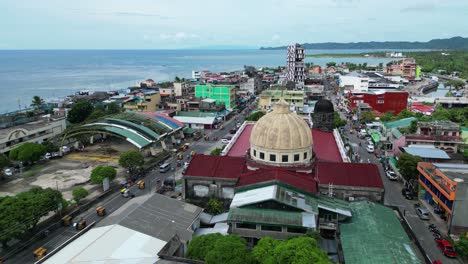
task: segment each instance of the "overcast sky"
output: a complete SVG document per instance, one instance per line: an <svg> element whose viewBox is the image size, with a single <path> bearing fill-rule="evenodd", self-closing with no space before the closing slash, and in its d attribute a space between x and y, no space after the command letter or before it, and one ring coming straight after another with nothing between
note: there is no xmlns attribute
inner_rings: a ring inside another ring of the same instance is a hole
<svg viewBox="0 0 468 264"><path fill-rule="evenodd" d="M457 36L468 37L468 0L283 0L94 0L0 0L0 49L153 49L215 47L246 47L275 46L293 43L380 41L398 40L425 41L435 38L443 38Z"/></svg>

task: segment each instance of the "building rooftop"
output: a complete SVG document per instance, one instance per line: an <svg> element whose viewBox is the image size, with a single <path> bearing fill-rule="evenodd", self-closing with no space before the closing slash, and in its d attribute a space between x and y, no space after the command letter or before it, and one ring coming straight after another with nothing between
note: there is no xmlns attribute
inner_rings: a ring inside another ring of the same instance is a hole
<svg viewBox="0 0 468 264"><path fill-rule="evenodd" d="M446 152L433 146L423 147L425 146L419 145L419 146L401 147L399 148L402 149L404 153L405 152L412 155L422 157L420 158L433 159L450 159Z"/></svg>
<svg viewBox="0 0 468 264"><path fill-rule="evenodd" d="M314 144L313 149L315 156L318 161L326 161L341 162L343 161L338 148L337 143L334 136L332 132L323 131L316 129L312 129L312 136Z"/></svg>
<svg viewBox="0 0 468 264"><path fill-rule="evenodd" d="M185 177L209 177L222 178L235 179L239 178L241 174L244 170L246 161L245 157L218 156L205 155L201 154L196 154L192 159L185 173Z"/></svg>
<svg viewBox="0 0 468 264"><path fill-rule="evenodd" d="M348 222L340 224L340 236L344 257L346 264L373 264L377 263L396 264L420 264L421 262L418 258L411 242L401 225L395 213L392 209L386 207L379 204L366 201L349 203L354 216Z"/></svg>
<svg viewBox="0 0 468 264"><path fill-rule="evenodd" d="M348 163L326 162L320 161L316 163L315 173L320 185L326 185L330 184L342 186L350 186L361 187L378 188L383 189L384 187L378 168L375 164L361 163Z"/></svg>
<svg viewBox="0 0 468 264"><path fill-rule="evenodd" d="M7 137L13 132L15 132L21 130L31 131L34 130L41 128L58 121L65 119L65 117L62 117L58 118L41 118L36 120L32 119L31 120L31 121L26 123L20 124L6 128L2 128L3 123L2 125L0 122L0 139L3 138Z"/></svg>
<svg viewBox="0 0 468 264"><path fill-rule="evenodd" d="M228 220L235 222L246 222L253 223L270 224L277 225L296 226L300 226L308 228L315 228L316 226L315 215L312 213L298 212L275 210L262 209L262 210L251 208L230 208L229 213Z"/></svg>
<svg viewBox="0 0 468 264"><path fill-rule="evenodd" d="M254 126L254 124L251 124L247 123L244 128L240 133L240 134L237 139L229 150L227 154L226 155L228 156L239 157L243 157L247 154L246 153L250 147L250 141L249 143L251 133Z"/></svg>
<svg viewBox="0 0 468 264"><path fill-rule="evenodd" d="M406 127L410 126L412 121L417 120L417 118L413 117L408 117L410 118L406 118L394 121L389 122L385 122L384 125L387 128L385 129L398 128Z"/></svg>
<svg viewBox="0 0 468 264"><path fill-rule="evenodd" d="M317 193L317 184L313 178L311 174L297 172L279 168L269 168L267 169L259 169L252 171L247 171L241 175L239 180L236 186L239 189L249 188L249 186L253 186L258 187L259 184L281 183L286 185L290 187L305 191L311 193Z"/></svg>
<svg viewBox="0 0 468 264"><path fill-rule="evenodd" d="M465 181L468 181L468 164L458 164L442 163L444 164L438 163L433 163L433 166L440 170L442 172L448 177L453 180L457 178L462 179Z"/></svg>

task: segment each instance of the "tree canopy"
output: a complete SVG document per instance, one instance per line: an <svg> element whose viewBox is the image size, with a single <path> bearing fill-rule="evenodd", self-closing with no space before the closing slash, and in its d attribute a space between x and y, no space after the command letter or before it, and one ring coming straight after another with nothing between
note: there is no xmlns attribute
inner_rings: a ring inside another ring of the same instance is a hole
<svg viewBox="0 0 468 264"><path fill-rule="evenodd" d="M52 211L57 210L59 204L63 199L61 193L55 190L49 188L45 189L38 187L33 187L28 191L20 193L15 196L10 196L0 197L0 231L0 241L5 248L7 242L14 238L18 238L27 231L33 229L39 221L41 217L45 216Z"/></svg>
<svg viewBox="0 0 468 264"><path fill-rule="evenodd" d="M40 97L36 95L35 97L34 95L31 103L31 106L36 107L36 108L41 106L45 104L44 100Z"/></svg>
<svg viewBox="0 0 468 264"><path fill-rule="evenodd" d="M374 121L375 119L375 114L371 111L367 111L361 114L361 121L366 122Z"/></svg>
<svg viewBox="0 0 468 264"><path fill-rule="evenodd" d="M11 162L5 154L0 154L0 170L2 170L2 169L11 165Z"/></svg>
<svg viewBox="0 0 468 264"><path fill-rule="evenodd" d="M81 187L80 187L73 189L72 193L73 199L74 200L78 203L81 200L87 196L88 196L89 192L85 188Z"/></svg>
<svg viewBox="0 0 468 264"><path fill-rule="evenodd" d="M262 111L258 111L256 112L255 112L249 115L250 116L245 119L248 121L257 121L266 114Z"/></svg>
<svg viewBox="0 0 468 264"><path fill-rule="evenodd" d="M204 261L208 264L216 264L220 263L233 264L245 264L254 263L246 244L245 240L239 236L235 235L230 235L224 236L215 232L215 234L211 234L200 236L193 238L188 247L186 256L191 259Z"/></svg>
<svg viewBox="0 0 468 264"><path fill-rule="evenodd" d="M46 152L46 148L44 145L36 143L28 142L27 142L11 150L9 154L9 158L13 160L16 160L28 163L34 162L39 160Z"/></svg>
<svg viewBox="0 0 468 264"><path fill-rule="evenodd" d="M106 115L107 114L103 111L99 109L94 109L96 110L93 110L91 114L90 113L86 119L87 120L96 120Z"/></svg>
<svg viewBox="0 0 468 264"><path fill-rule="evenodd" d="M121 112L121 108L120 107L117 103L113 102L112 102L108 104L107 103L106 109L106 113L109 114L116 114Z"/></svg>
<svg viewBox="0 0 468 264"><path fill-rule="evenodd" d="M340 118L339 113L335 111L334 114L334 127L337 128L345 126L347 123L347 121L343 119Z"/></svg>
<svg viewBox="0 0 468 264"><path fill-rule="evenodd" d="M468 259L468 233L463 233L459 236L459 240L454 242L454 246L457 253L462 257L466 259Z"/></svg>
<svg viewBox="0 0 468 264"><path fill-rule="evenodd" d="M222 213L223 209L223 208L219 200L214 197L211 197L208 202L207 205L207 212L211 214L216 215Z"/></svg>
<svg viewBox="0 0 468 264"><path fill-rule="evenodd" d="M219 156L222 152L223 149L221 148L217 148L213 149L210 153L210 155L215 156Z"/></svg>
<svg viewBox="0 0 468 264"><path fill-rule="evenodd" d="M133 173L137 171L140 167L144 165L144 158L142 154L138 151L134 150L132 150L121 153L119 160L119 165L129 170L130 173Z"/></svg>
<svg viewBox="0 0 468 264"><path fill-rule="evenodd" d="M406 109L402 110L397 116L397 119L402 119L412 117L416 116L414 115L416 114Z"/></svg>
<svg viewBox="0 0 468 264"><path fill-rule="evenodd" d="M84 100L81 100L75 103L74 103L71 109L68 113L68 121L71 123L75 124L80 123L86 120L91 113L92 113L94 109L93 105L89 102Z"/></svg>
<svg viewBox="0 0 468 264"><path fill-rule="evenodd" d="M102 184L103 180L107 177L111 182L116 176L116 169L111 166L97 166L92 170L90 179L92 184Z"/></svg>
<svg viewBox="0 0 468 264"><path fill-rule="evenodd" d="M406 179L404 180L417 179L418 177L419 173L417 169L417 163L422 161L421 157L410 155L412 154L404 153L400 155L398 161L397 159L396 165L399 170L400 174Z"/></svg>
<svg viewBox="0 0 468 264"><path fill-rule="evenodd" d="M388 122L393 120L394 119L394 115L393 111L388 111L390 112L386 112L382 115L384 116L381 116L379 120L383 122Z"/></svg>

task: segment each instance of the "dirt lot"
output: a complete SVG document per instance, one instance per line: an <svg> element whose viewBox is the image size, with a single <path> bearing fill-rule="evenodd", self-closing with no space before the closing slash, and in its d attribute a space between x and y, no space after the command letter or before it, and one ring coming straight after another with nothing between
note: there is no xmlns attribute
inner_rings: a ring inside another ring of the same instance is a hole
<svg viewBox="0 0 468 264"><path fill-rule="evenodd" d="M16 176L17 178L0 185L0 196L11 195L30 189L33 186L39 186L45 188L57 188L62 192L65 199L72 199L71 190L78 185L89 190L95 186L87 183L90 175L93 168L99 165L106 165L115 166L118 172L118 176L122 174L122 170L118 165L118 159L121 152L135 148L127 142L112 142L112 144L104 142L96 145L87 147L84 152L79 152L71 153L60 159L50 160L45 163L35 165L31 170L23 172L23 177Z"/></svg>

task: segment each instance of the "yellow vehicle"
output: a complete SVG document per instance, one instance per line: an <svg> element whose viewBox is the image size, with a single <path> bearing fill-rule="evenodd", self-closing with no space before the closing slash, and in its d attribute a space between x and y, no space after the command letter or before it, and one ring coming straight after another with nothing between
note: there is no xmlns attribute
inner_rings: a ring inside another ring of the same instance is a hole
<svg viewBox="0 0 468 264"><path fill-rule="evenodd" d="M179 160L183 160L183 155L184 154L180 153L178 154L177 155L177 159Z"/></svg>
<svg viewBox="0 0 468 264"><path fill-rule="evenodd" d="M76 228L77 230L81 230L85 228L87 225L86 220L81 220L77 223Z"/></svg>
<svg viewBox="0 0 468 264"><path fill-rule="evenodd" d="M106 212L104 207L100 206L96 208L97 215L100 216L104 216Z"/></svg>
<svg viewBox="0 0 468 264"><path fill-rule="evenodd" d="M72 217L68 215L64 215L66 216L62 217L62 224L65 226L70 226L71 224Z"/></svg>
<svg viewBox="0 0 468 264"><path fill-rule="evenodd" d="M189 147L189 143L186 143L180 147L181 152L182 151L186 151Z"/></svg>
<svg viewBox="0 0 468 264"><path fill-rule="evenodd" d="M191 151L190 155L193 156L197 154L195 151Z"/></svg>
<svg viewBox="0 0 468 264"><path fill-rule="evenodd" d="M47 253L47 249L43 247L40 247L36 249L33 253L35 258L38 260L42 259Z"/></svg>
<svg viewBox="0 0 468 264"><path fill-rule="evenodd" d="M144 189L145 187L145 182L143 180L139 180L137 183L139 187L139 189Z"/></svg>
<svg viewBox="0 0 468 264"><path fill-rule="evenodd" d="M120 190L121 194L125 193L127 190L127 188L123 188Z"/></svg>

